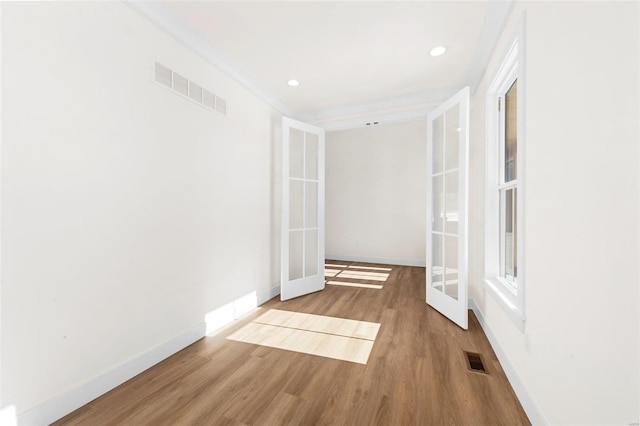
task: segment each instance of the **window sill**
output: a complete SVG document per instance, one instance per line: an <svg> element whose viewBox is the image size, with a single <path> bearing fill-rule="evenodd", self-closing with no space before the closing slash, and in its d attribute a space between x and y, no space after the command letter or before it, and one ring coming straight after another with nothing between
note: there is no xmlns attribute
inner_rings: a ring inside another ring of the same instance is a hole
<svg viewBox="0 0 640 426"><path fill-rule="evenodd" d="M525 318L522 309L518 305L515 295L503 284L499 278L495 277L485 278L484 282L485 286L489 293L493 295L498 304L512 321L519 331L524 332L525 326Z"/></svg>

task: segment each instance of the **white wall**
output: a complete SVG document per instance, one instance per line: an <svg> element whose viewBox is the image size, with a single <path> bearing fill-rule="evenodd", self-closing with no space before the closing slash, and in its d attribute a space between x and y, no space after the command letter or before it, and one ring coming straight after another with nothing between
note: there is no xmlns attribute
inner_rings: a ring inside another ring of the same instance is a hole
<svg viewBox="0 0 640 426"><path fill-rule="evenodd" d="M265 294L279 282L277 236L277 183L272 168L280 117L277 112L120 2L16 3L2 3L2 299L2 406L15 404L20 413L69 390L201 324L207 312L251 292ZM210 89L227 100L228 116L222 117L152 82L153 66L156 60Z"/></svg>
<svg viewBox="0 0 640 426"><path fill-rule="evenodd" d="M639 421L640 386L639 381L639 240L638 156L639 124L639 16L637 3L607 2L536 2L517 5L483 79L472 100L470 203L470 291L494 336L544 417L552 424L629 424ZM526 157L526 330L521 334L483 287L483 250L485 99L488 84L502 58L523 10L527 12Z"/></svg>
<svg viewBox="0 0 640 426"><path fill-rule="evenodd" d="M366 259L392 263L425 264L426 190L426 118L421 120L399 123L373 125L368 127L326 133L326 252L328 257L344 259Z"/></svg>

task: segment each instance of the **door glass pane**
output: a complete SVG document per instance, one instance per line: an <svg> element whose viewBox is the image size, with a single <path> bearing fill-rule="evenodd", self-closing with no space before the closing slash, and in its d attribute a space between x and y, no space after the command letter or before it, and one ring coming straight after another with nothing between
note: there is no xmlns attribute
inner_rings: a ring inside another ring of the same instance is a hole
<svg viewBox="0 0 640 426"><path fill-rule="evenodd" d="M458 172L456 171L445 174L445 232L457 234L458 230L459 213L458 208Z"/></svg>
<svg viewBox="0 0 640 426"><path fill-rule="evenodd" d="M303 231L289 231L289 280L295 280L303 277Z"/></svg>
<svg viewBox="0 0 640 426"><path fill-rule="evenodd" d="M318 230L306 230L305 233L305 277L316 275L318 274Z"/></svg>
<svg viewBox="0 0 640 426"><path fill-rule="evenodd" d="M443 292L443 288L444 274L445 272L444 267L443 244L443 240L441 235L432 234L432 244L431 248L432 264L431 276L432 278L431 282L433 287Z"/></svg>
<svg viewBox="0 0 640 426"><path fill-rule="evenodd" d="M290 177L304 178L304 133L300 130L291 128L289 134L289 173Z"/></svg>
<svg viewBox="0 0 640 426"><path fill-rule="evenodd" d="M517 196L517 188L514 188L513 193L513 202L512 206L513 214L513 220L512 224L513 226L513 251L513 283L517 285L517 254L518 256L517 249L518 245L517 243L518 237L517 239L518 234L517 229L517 214L518 210L517 205L518 205Z"/></svg>
<svg viewBox="0 0 640 426"><path fill-rule="evenodd" d="M442 115L433 120L433 149L432 153L433 157L432 161L433 167L433 174L443 171L444 151L444 115Z"/></svg>
<svg viewBox="0 0 640 426"><path fill-rule="evenodd" d="M317 209L318 201L317 199L318 195L318 183L314 182L306 182L305 205L305 228L313 228L317 227L318 223L318 207Z"/></svg>
<svg viewBox="0 0 640 426"><path fill-rule="evenodd" d="M312 133L307 132L305 135L305 143L306 179L318 179L318 136Z"/></svg>
<svg viewBox="0 0 640 426"><path fill-rule="evenodd" d="M457 300L458 296L458 237L445 236L445 259L446 277L445 294Z"/></svg>
<svg viewBox="0 0 640 426"><path fill-rule="evenodd" d="M503 257L501 260L503 274L502 275L509 283L516 283L517 273L517 259L516 244L517 238L516 217L516 188L501 191L501 214L504 214L503 224L501 232L501 238L502 248L501 252Z"/></svg>
<svg viewBox="0 0 640 426"><path fill-rule="evenodd" d="M299 229L303 227L303 214L304 212L303 208L304 196L303 194L304 182L295 180L289 180L289 229Z"/></svg>
<svg viewBox="0 0 640 426"><path fill-rule="evenodd" d="M433 231L439 232L443 232L444 228L443 221L445 216L444 211L445 206L444 204L443 181L443 175L441 175L436 177L432 178L432 198L432 213Z"/></svg>
<svg viewBox="0 0 640 426"><path fill-rule="evenodd" d="M504 162L505 160L504 168L505 174L504 179L505 183L511 181L517 178L517 92L517 79L507 92L505 96L505 130Z"/></svg>
<svg viewBox="0 0 640 426"><path fill-rule="evenodd" d="M459 167L458 161L459 149L460 133L461 129L460 124L460 108L459 104L457 104L446 112L446 128L445 139L446 143L445 152L445 164L446 170L455 169Z"/></svg>

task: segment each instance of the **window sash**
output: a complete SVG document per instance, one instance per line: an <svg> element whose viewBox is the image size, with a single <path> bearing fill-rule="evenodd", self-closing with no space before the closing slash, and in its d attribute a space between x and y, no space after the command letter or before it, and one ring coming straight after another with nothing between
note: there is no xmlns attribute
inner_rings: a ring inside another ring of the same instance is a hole
<svg viewBox="0 0 640 426"><path fill-rule="evenodd" d="M511 291L517 292L518 287L517 258L517 244L518 240L517 235L517 213L518 209L517 196L517 184L512 184L508 187L499 189L499 214L500 218L499 233L500 256L499 277ZM507 212L508 204L511 205L510 223L507 222L509 218ZM509 204L507 194L511 191L511 199ZM511 233L507 232L510 224Z"/></svg>
<svg viewBox="0 0 640 426"><path fill-rule="evenodd" d="M484 282L486 291L494 297L498 304L514 322L520 331L524 331L525 319L525 291L526 282L524 242L526 228L524 227L525 213L524 204L525 176L524 151L526 118L524 114L526 87L525 16L522 20L501 65L497 68L487 91L486 109L485 204L485 243ZM516 282L515 286L503 277L501 261L504 257L504 243L501 238L501 229L506 229L501 217L501 197L511 190L516 194L515 227L516 239L514 243L515 249ZM505 182L505 156L504 147L505 129L504 125L506 112L505 97L508 91L517 80L516 99L512 99L517 106L515 129L517 135L515 156L517 175L512 180Z"/></svg>

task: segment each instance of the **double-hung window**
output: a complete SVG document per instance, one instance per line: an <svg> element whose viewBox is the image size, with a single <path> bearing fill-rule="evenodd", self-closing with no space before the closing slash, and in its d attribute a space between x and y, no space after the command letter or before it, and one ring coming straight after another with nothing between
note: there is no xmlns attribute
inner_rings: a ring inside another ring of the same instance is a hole
<svg viewBox="0 0 640 426"><path fill-rule="evenodd" d="M516 77L505 92L498 97L499 110L499 159L500 163L499 182L497 189L499 193L499 219L500 271L499 276L513 291L517 291L517 214L518 210L517 195L518 188L517 169L517 85L518 81Z"/></svg>
<svg viewBox="0 0 640 426"><path fill-rule="evenodd" d="M487 94L487 143L485 205L485 283L487 288L496 298L498 302L522 330L524 326L524 292L523 267L524 259L523 246L524 160L523 101L522 97L523 79L519 40L515 40L502 65L497 72Z"/></svg>

